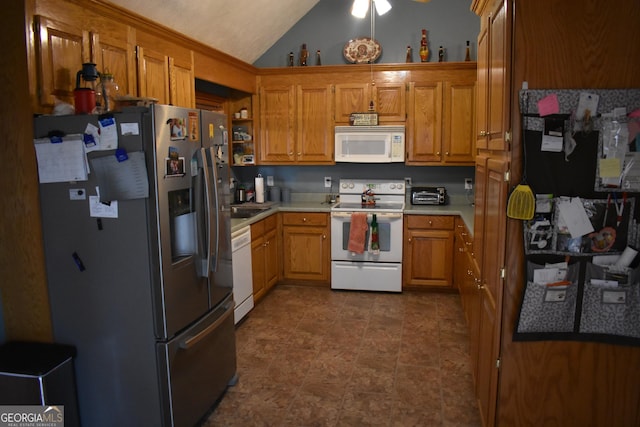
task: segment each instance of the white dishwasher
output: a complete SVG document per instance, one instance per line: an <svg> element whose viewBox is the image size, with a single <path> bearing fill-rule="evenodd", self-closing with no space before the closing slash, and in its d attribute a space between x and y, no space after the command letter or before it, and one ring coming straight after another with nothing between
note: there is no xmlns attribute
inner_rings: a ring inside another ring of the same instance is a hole
<svg viewBox="0 0 640 427"><path fill-rule="evenodd" d="M235 305L234 314L234 323L238 323L254 306L252 276L251 237L251 230L249 225L237 231L232 233L232 259L233 281L233 293Z"/></svg>

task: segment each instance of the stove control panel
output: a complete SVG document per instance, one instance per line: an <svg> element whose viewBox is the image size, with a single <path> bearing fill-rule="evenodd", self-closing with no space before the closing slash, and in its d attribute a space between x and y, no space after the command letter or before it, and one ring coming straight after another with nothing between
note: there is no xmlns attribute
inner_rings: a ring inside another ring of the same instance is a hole
<svg viewBox="0 0 640 427"><path fill-rule="evenodd" d="M404 180L381 180L369 179L371 180L363 179L340 179L339 190L340 194L361 194L369 190L375 194L390 194L404 195L405 191L405 185Z"/></svg>

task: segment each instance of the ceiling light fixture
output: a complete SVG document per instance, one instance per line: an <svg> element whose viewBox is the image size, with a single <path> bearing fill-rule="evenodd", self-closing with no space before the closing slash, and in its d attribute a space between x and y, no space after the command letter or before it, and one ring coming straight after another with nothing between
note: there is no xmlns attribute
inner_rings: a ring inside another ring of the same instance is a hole
<svg viewBox="0 0 640 427"><path fill-rule="evenodd" d="M369 9L370 3L374 3L376 11L378 15L383 15L389 11L392 7L388 0L355 0L352 6L351 13L354 17L361 18L365 17Z"/></svg>

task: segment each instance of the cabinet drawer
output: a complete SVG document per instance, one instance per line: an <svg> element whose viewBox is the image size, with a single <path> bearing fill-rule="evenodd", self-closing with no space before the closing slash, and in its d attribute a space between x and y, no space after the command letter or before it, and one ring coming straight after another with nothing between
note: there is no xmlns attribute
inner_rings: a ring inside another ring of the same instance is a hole
<svg viewBox="0 0 640 427"><path fill-rule="evenodd" d="M406 215L406 224L409 229L435 229L454 230L454 224L455 216L445 216L423 215Z"/></svg>
<svg viewBox="0 0 640 427"><path fill-rule="evenodd" d="M283 221L283 225L302 225L325 226L328 224L328 215L324 213L319 213L301 212L299 213L283 213L282 219Z"/></svg>

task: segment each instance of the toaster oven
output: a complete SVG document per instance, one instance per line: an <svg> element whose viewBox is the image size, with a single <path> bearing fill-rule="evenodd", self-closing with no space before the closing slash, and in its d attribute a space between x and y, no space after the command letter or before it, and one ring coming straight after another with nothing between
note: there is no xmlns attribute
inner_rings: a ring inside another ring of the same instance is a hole
<svg viewBox="0 0 640 427"><path fill-rule="evenodd" d="M445 187L413 187L411 193L411 205L443 205L447 204L447 195Z"/></svg>

